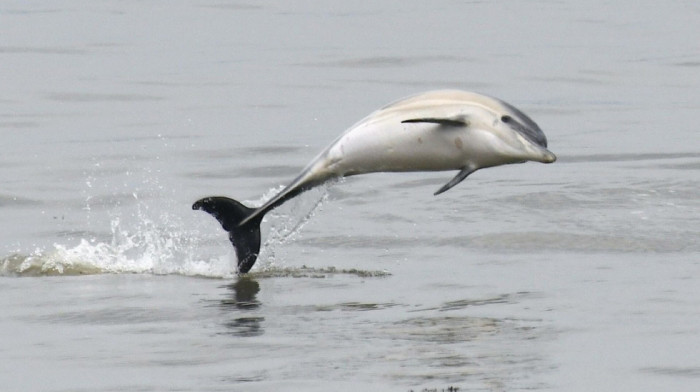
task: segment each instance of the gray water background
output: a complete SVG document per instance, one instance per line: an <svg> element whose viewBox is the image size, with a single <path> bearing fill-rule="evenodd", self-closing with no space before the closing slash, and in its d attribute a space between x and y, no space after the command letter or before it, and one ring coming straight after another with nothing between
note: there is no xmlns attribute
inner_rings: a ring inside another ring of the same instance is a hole
<svg viewBox="0 0 700 392"><path fill-rule="evenodd" d="M690 391L700 388L700 197L700 146L696 120L700 107L700 5L696 2L606 1L386 2L227 2L215 1L178 2L6 1L0 4L0 344L0 386L7 391L279 391L404 391L456 387L461 390ZM235 257L225 234L212 218L189 207L199 197L220 193L256 204L271 196L346 127L388 102L410 94L438 88L461 88L500 97L527 112L542 128L559 160L550 166L533 163L483 170L438 198L431 195L455 173L380 174L356 177L308 193L271 214L263 227L266 244L255 271L247 278L235 276Z"/></svg>

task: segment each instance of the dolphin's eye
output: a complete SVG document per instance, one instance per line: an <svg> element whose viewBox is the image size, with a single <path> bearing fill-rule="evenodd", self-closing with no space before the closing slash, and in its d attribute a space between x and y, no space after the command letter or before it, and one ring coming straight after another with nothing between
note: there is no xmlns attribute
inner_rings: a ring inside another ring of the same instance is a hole
<svg viewBox="0 0 700 392"><path fill-rule="evenodd" d="M507 123L511 122L512 118L511 117L507 115L503 115L501 118L501 120L503 123Z"/></svg>

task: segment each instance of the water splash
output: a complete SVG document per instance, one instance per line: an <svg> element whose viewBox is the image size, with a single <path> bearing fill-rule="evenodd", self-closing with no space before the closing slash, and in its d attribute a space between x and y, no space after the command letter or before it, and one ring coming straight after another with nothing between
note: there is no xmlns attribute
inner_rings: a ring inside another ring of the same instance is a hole
<svg viewBox="0 0 700 392"><path fill-rule="evenodd" d="M41 276L113 273L170 274L216 278L228 278L236 275L236 262L234 252L223 232L212 228L211 234L205 234L195 225L173 212L189 214L190 210L167 198L157 197L149 201L140 199L137 192L133 192L130 198L133 205L126 205L125 200L121 199L109 209L109 234L99 239L94 236L75 239L78 244L55 243L48 249L37 249L28 254L16 253L0 259L0 275L11 276ZM270 215L263 227L265 240L257 269L266 270L277 268L276 248L296 238L301 230L328 197L328 186L322 186L291 201ZM258 200L245 202L251 205L259 205L275 195L281 188L271 189ZM91 226L96 222L96 212L94 208L87 208L86 225Z"/></svg>
<svg viewBox="0 0 700 392"><path fill-rule="evenodd" d="M59 239L51 245L25 253L18 251L11 255L0 259L0 275L21 276L72 275L110 273L130 273L175 274L221 278L235 275L230 253L207 255L206 240L196 225L189 221L191 211L188 206L175 201L174 190L160 184L161 172L156 168L145 167L135 171L128 168L131 162L116 161L109 164L126 170L112 169L99 160L85 174L84 205L79 209L84 218L77 221L78 226L67 228L65 232L78 234L69 236L57 235Z"/></svg>
<svg viewBox="0 0 700 392"><path fill-rule="evenodd" d="M29 276L72 275L110 273L134 273L173 274L219 278L231 277L235 274L229 255L205 257L199 254L199 242L197 233L183 230L183 226L174 215L161 214L157 220L151 219L140 211L137 225L124 225L121 217L115 217L110 221L111 233L111 240L103 241L81 238L76 246L55 243L50 250L38 249L28 255L14 254L0 260L0 275Z"/></svg>
<svg viewBox="0 0 700 392"><path fill-rule="evenodd" d="M263 222L263 238L266 238L261 248L258 263L265 270L273 269L284 266L284 259L278 259L277 248L298 238L303 229L329 198L329 188L337 182L332 181L305 192L304 194L289 201L283 206L270 212ZM268 200L279 192L283 188L274 188L263 195L261 204Z"/></svg>

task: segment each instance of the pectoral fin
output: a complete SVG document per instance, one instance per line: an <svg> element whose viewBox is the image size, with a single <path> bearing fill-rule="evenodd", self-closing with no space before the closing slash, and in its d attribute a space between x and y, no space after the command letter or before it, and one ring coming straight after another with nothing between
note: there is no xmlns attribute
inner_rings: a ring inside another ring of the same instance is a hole
<svg viewBox="0 0 700 392"><path fill-rule="evenodd" d="M438 195L450 189L465 179L469 175L477 170L469 167L465 167L451 180L434 193L434 195Z"/></svg>
<svg viewBox="0 0 700 392"><path fill-rule="evenodd" d="M450 127L460 127L467 126L468 122L464 116L457 116L459 117L447 118L420 118L404 120L403 119L402 123L432 123Z"/></svg>

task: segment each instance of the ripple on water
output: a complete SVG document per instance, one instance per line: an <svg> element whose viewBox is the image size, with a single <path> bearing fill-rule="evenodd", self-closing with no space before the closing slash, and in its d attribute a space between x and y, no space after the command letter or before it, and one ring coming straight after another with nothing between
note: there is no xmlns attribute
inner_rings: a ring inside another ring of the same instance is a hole
<svg viewBox="0 0 700 392"><path fill-rule="evenodd" d="M83 324L98 325L125 325L155 323L165 320L173 320L173 315L179 313L177 308L172 308L162 307L158 309L130 306L112 306L107 308L91 309L82 309L78 311L62 311L58 313L44 315L36 318L36 321L43 323Z"/></svg>
<svg viewBox="0 0 700 392"><path fill-rule="evenodd" d="M411 341L411 345L403 344L396 344L397 349L382 354L382 360L397 363L401 371L394 371L387 375L397 381L421 384L433 380L483 388L484 384L491 385L520 385L525 388L531 388L529 376L544 371L549 366L537 346L553 338L553 334L534 321L463 316L439 316L410 318L382 327L380 331L392 340Z"/></svg>
<svg viewBox="0 0 700 392"><path fill-rule="evenodd" d="M594 252L648 253L663 253L684 251L697 246L690 243L685 238L655 238L643 236L626 236L617 234L613 235L608 233L592 234L569 233L563 232L509 232L505 233L494 233L471 238L471 243L473 247L494 251L516 251L520 252L563 251L587 253Z"/></svg>
<svg viewBox="0 0 700 392"><path fill-rule="evenodd" d="M376 277L387 277L391 275L388 271L352 269L340 269L333 267L315 268L303 266L298 268L287 268L271 267L253 271L246 274L252 278L302 278L325 278L337 275L351 275L363 278Z"/></svg>
<svg viewBox="0 0 700 392"><path fill-rule="evenodd" d="M32 207L42 205L44 202L34 199L17 196L6 195L0 194L0 207L23 207L28 206Z"/></svg>
<svg viewBox="0 0 700 392"><path fill-rule="evenodd" d="M700 378L700 367L649 367L640 369L643 372L675 377L679 377Z"/></svg>
<svg viewBox="0 0 700 392"><path fill-rule="evenodd" d="M611 234L607 232L595 233L578 233L535 231L526 232L502 232L479 235L471 235L449 237L445 236L404 237L394 236L367 235L329 236L306 238L296 241L300 244L323 249L353 249L362 248L385 249L408 249L441 247L462 248L494 252L527 252L538 253L551 251L588 252L661 253L676 252L697 249L698 245L690 240L691 235L682 235L675 238L657 238L643 234L633 235Z"/></svg>
<svg viewBox="0 0 700 392"><path fill-rule="evenodd" d="M633 161L671 160L672 159L700 158L700 153L694 152L690 152L686 153L639 153L617 154L592 154L578 155L560 156L558 161L561 163L588 162L610 162Z"/></svg>

